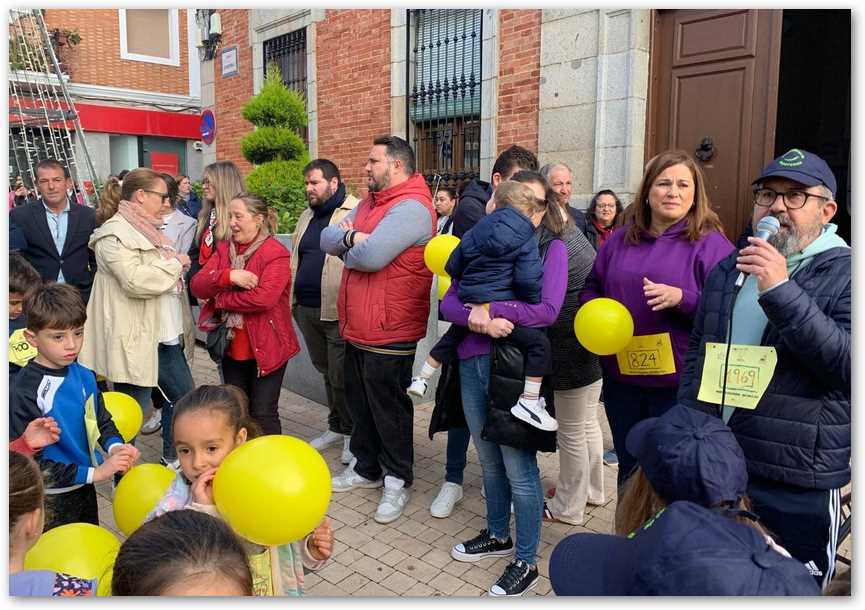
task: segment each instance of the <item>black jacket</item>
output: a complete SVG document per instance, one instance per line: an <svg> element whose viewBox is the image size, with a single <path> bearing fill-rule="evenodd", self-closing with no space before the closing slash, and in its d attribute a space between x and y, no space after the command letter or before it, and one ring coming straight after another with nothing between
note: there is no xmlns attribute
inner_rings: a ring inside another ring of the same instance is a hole
<svg viewBox="0 0 865 610"><path fill-rule="evenodd" d="M20 253L30 262L45 281L55 281L62 269L65 282L79 289L86 304L96 270L96 262L94 253L88 246L89 239L95 228L95 211L90 207L72 202L70 206L66 236L63 251L58 253L49 227L44 206L41 200L15 208L10 213L10 221L16 224L24 235L27 245Z"/></svg>
<svg viewBox="0 0 865 610"><path fill-rule="evenodd" d="M850 480L851 432L851 254L848 248L834 248L819 254L787 282L759 297L758 302L769 319L760 345L775 347L779 359L772 379L756 410L736 409L729 423L745 454L750 474L804 488L831 489L844 487ZM738 272L735 267L737 251L718 264L706 279L691 335L678 395L681 403L715 414L719 413L718 405L697 401L702 374L706 342L725 342L732 291Z"/></svg>
<svg viewBox="0 0 865 610"><path fill-rule="evenodd" d="M452 234L461 239L477 222L485 216L486 204L492 195L492 187L489 183L478 180L472 180L465 188L460 195L458 204L453 214L453 227Z"/></svg>

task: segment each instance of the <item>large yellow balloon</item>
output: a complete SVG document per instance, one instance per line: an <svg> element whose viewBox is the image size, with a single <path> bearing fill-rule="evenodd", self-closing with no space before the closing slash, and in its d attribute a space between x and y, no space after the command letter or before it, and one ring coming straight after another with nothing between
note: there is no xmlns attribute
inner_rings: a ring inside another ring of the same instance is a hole
<svg viewBox="0 0 865 610"><path fill-rule="evenodd" d="M451 284L451 278L446 275L438 275L437 278L437 291L438 299L442 300L444 297Z"/></svg>
<svg viewBox="0 0 865 610"><path fill-rule="evenodd" d="M438 235L430 240L427 244L424 251L424 261L427 267L435 274L441 276L446 275L445 266L453 250L458 246L460 239L453 235Z"/></svg>
<svg viewBox="0 0 865 610"><path fill-rule="evenodd" d="M112 533L101 527L86 523L73 523L57 527L43 534L38 541L25 557L24 567L28 570L46 570L65 573L82 578L103 580L108 579L115 559L120 547L120 542Z"/></svg>
<svg viewBox="0 0 865 610"><path fill-rule="evenodd" d="M155 507L175 478L175 472L165 466L157 464L142 464L131 469L123 476L115 490L113 504L113 511L115 522L119 528L127 537L140 526L149 512Z"/></svg>
<svg viewBox="0 0 865 610"><path fill-rule="evenodd" d="M134 398L124 393L111 391L102 393L103 399L106 408L111 414L114 422L124 441L127 442L131 441L139 432L143 422L143 414L140 406Z"/></svg>
<svg viewBox="0 0 865 610"><path fill-rule="evenodd" d="M598 355L611 355L617 353L626 347L633 337L634 327L633 319L629 311L618 301L608 298L596 298L587 302L578 310L574 322L574 327L577 338L588 351Z"/></svg>
<svg viewBox="0 0 865 610"><path fill-rule="evenodd" d="M220 465L213 482L214 499L217 509L237 534L255 543L263 545L280 545L299 540L311 532L322 520L327 510L331 494L331 476L325 460L311 445L297 438L283 435L270 435L257 438L241 445L232 451Z"/></svg>

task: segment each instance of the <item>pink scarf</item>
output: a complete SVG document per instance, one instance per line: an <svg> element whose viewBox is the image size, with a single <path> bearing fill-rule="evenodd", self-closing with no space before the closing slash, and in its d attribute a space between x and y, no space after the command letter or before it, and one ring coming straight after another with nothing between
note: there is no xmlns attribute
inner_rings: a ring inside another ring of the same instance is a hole
<svg viewBox="0 0 865 610"><path fill-rule="evenodd" d="M140 203L121 200L118 211L124 219L128 222L158 250L163 259L175 258L177 252L171 243L160 230L164 220L148 214Z"/></svg>

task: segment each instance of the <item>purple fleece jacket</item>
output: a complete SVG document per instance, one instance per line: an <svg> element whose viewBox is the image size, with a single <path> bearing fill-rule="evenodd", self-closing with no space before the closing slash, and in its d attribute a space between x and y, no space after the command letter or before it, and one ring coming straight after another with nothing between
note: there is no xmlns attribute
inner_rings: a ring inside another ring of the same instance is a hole
<svg viewBox="0 0 865 610"><path fill-rule="evenodd" d="M581 304L598 297L608 297L621 302L630 312L634 321L634 335L647 335L670 332L676 372L668 375L625 376L621 374L615 356L600 357L605 376L622 383L647 387L674 387L678 385L694 317L705 280L713 267L735 249L721 231L711 231L692 244L685 235L687 220L683 219L658 237L644 235L638 245L625 244L624 237L627 232L625 228L616 230L600 249L579 298ZM652 312L643 291L643 276L651 281L683 289L683 300L677 307Z"/></svg>
<svg viewBox="0 0 865 610"><path fill-rule="evenodd" d="M563 303L567 284L567 270L568 264L566 247L561 240L555 239L549 245L543 265L543 278L540 304L528 304L518 301L510 301L494 302L490 304L490 318L504 318L519 326L538 328L544 328L551 325L557 318ZM454 280L441 302L440 311L446 319L461 326L467 326L470 309L465 307L458 297L458 282ZM460 344L457 351L459 360L465 360L473 357L490 353L491 339L488 335L471 332Z"/></svg>

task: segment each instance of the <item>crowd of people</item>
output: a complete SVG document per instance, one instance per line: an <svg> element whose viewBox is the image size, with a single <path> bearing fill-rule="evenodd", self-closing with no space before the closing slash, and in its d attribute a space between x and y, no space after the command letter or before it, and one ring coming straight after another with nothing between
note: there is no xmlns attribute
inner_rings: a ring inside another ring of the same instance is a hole
<svg viewBox="0 0 865 610"><path fill-rule="evenodd" d="M162 431L162 462L176 478L140 527L122 544L110 578L113 595L303 595L304 571L321 569L337 548L328 518L300 541L268 548L242 539L223 522L213 499L213 478L228 453L254 436L286 434L279 417L279 396L288 361L302 349L295 326L327 391L327 430L309 442L320 451L337 444L344 470L332 476L332 492L382 489L373 520L386 525L402 518L414 481L414 399L434 398L435 430L447 433L444 481L429 509L432 518L448 518L464 497L463 478L470 441L481 465L487 524L477 535L448 549L455 562L511 557L502 575L488 587L490 596L521 596L540 582L537 555L543 521L583 525L589 507L617 498L614 533L572 535L559 542L550 558L549 577L559 595L818 595L831 587L835 568L841 489L850 483L851 253L834 224L836 181L825 160L797 148L771 162L753 182L753 214L734 247L714 211L702 167L683 151L664 151L649 160L629 206L608 188L595 193L584 212L572 206L573 174L562 162L540 167L534 153L514 144L498 155L489 178L458 185L426 184L408 142L394 135L375 138L365 165L368 192L361 201L352 195L332 160L316 158L303 169L308 207L299 218L289 249L276 236L276 211L247 191L236 165L222 160L204 168L200 201L188 178L137 168L107 180L95 210L70 195L68 169L53 159L36 166L38 198L16 183L10 191L10 590L13 595L94 595L99 583L72 575L24 569L24 556L44 531L69 523L100 523L94 483L120 479L141 457L134 438L124 441L101 396L108 388L132 396L143 411L142 435ZM633 319L633 337L624 351L599 356L586 349L573 332L579 307L602 296L622 303ZM460 238L446 265L451 284L430 312L436 285L423 257L427 244L441 234ZM196 328L203 333L222 385L196 387L191 371ZM603 404L619 466L616 489L604 489L604 442L598 410ZM446 330L418 371L411 370L432 313ZM556 486L543 490L536 454L559 451ZM778 221L775 234L757 230L765 216Z"/></svg>

